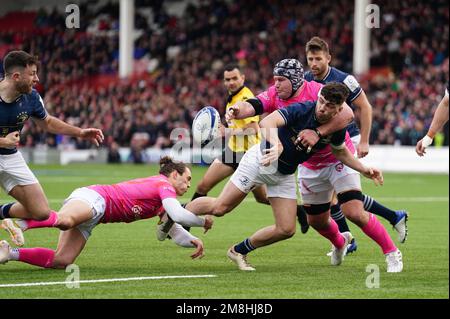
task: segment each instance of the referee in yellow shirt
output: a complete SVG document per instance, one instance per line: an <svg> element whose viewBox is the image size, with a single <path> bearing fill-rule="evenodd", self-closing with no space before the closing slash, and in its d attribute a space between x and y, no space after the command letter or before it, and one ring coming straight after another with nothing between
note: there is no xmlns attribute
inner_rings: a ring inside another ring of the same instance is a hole
<svg viewBox="0 0 450 319"><path fill-rule="evenodd" d="M229 139L225 146L221 157L214 160L197 186L195 194L193 196L192 200L198 197L206 196L211 189L220 182L231 175L237 168L241 159L246 151L254 145L260 142L259 115L241 120L233 120L229 123L226 132ZM224 69L224 84L228 92L228 96L226 110L237 102L246 100L249 98L255 98L250 89L244 85L245 77L237 64L227 64ZM262 203L269 205L264 185L253 190L256 201Z"/></svg>

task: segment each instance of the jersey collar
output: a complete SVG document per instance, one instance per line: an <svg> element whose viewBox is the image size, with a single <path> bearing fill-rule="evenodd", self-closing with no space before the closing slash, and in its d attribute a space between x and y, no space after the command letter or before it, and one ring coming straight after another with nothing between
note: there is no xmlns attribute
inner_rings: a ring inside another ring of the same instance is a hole
<svg viewBox="0 0 450 319"><path fill-rule="evenodd" d="M328 71L324 77L322 78L324 79L318 79L317 81L321 82L325 82L329 76L331 72L332 68L331 66L328 66Z"/></svg>
<svg viewBox="0 0 450 319"><path fill-rule="evenodd" d="M244 88L246 86L244 85L242 86L237 90L236 91L236 92L229 94L227 98L227 103L230 103L232 101L233 97L240 93Z"/></svg>

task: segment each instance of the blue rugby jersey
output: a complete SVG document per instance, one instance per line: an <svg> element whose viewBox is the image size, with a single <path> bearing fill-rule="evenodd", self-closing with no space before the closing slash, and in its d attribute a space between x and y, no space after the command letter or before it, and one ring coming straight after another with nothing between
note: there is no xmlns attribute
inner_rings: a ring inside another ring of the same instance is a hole
<svg viewBox="0 0 450 319"><path fill-rule="evenodd" d="M279 112L286 122L285 126L278 128L278 137L283 146L283 151L278 159L278 171L283 174L287 175L292 174L296 171L298 165L308 160L318 150L325 148L328 144L332 144L336 146L342 145L345 141L346 129L338 131L326 137L321 138L310 153L307 153L303 146L294 143L298 136L299 132L305 129L313 129L323 125L317 121L315 114L316 102L308 101L301 103L295 103L276 111ZM261 151L270 147L270 143L264 139L261 143Z"/></svg>
<svg viewBox="0 0 450 319"><path fill-rule="evenodd" d="M305 73L305 79L309 82L313 80L324 85L330 82L336 82L343 83L349 89L350 93L349 97L347 98L346 103L354 109L352 103L361 93L363 91L355 77L349 74L339 70L333 67L329 67L328 72L325 77L321 80L314 79L313 74L309 71ZM351 137L358 135L360 135L360 131L354 120L348 125L347 130Z"/></svg>
<svg viewBox="0 0 450 319"><path fill-rule="evenodd" d="M31 117L42 120L46 118L48 114L44 106L43 100L37 91L34 88L30 94L23 94L11 103L7 103L0 98L0 137L4 137L10 133L16 131L21 131L26 121ZM17 153L17 148L12 149L0 148L0 155L7 155Z"/></svg>

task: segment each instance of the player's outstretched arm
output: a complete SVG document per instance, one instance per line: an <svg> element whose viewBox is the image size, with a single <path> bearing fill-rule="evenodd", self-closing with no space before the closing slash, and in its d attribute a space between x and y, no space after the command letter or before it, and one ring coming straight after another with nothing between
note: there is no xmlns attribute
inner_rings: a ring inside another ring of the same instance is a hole
<svg viewBox="0 0 450 319"><path fill-rule="evenodd" d="M435 134L440 131L449 119L449 96L447 92L444 97L441 101L437 108L435 113L430 127L425 137L418 141L416 148L416 153L420 156L424 156L426 147L432 144Z"/></svg>
<svg viewBox="0 0 450 319"><path fill-rule="evenodd" d="M353 155L343 143L341 146L337 147L332 145L332 151L336 158L340 161L345 165L359 172L366 177L373 180L376 185L383 185L383 176L381 171L375 168L367 167L363 163L353 156Z"/></svg>
<svg viewBox="0 0 450 319"><path fill-rule="evenodd" d="M197 216L188 210L182 207L180 203L177 199L173 198L167 198L161 201L164 208L170 218L176 223L186 226L193 227L197 226L198 227L205 227L205 219Z"/></svg>
<svg viewBox="0 0 450 319"><path fill-rule="evenodd" d="M372 123L372 107L368 100L366 95L363 90L360 95L353 101L353 104L360 109L360 123L361 139L357 147L357 154L359 158L365 157L369 152L369 142L370 134Z"/></svg>
<svg viewBox="0 0 450 319"><path fill-rule="evenodd" d="M226 115L226 120L229 121L233 119L243 119L257 115L261 115L265 116L268 112L264 110L264 106L259 98L251 98L244 101L240 101L228 108Z"/></svg>
<svg viewBox="0 0 450 319"><path fill-rule="evenodd" d="M188 248L195 247L196 249L192 255L191 253L191 258L195 259L196 258L202 258L204 255L204 246L202 241L198 238L194 236L183 228L180 224L175 223L170 229L169 234L174 242L179 246Z"/></svg>
<svg viewBox="0 0 450 319"><path fill-rule="evenodd" d="M43 120L34 119L39 127L48 132L55 134L59 134L82 138L90 141L97 146L104 141L104 135L100 129L92 128L81 129L81 128L68 124L60 120L55 117L49 115Z"/></svg>

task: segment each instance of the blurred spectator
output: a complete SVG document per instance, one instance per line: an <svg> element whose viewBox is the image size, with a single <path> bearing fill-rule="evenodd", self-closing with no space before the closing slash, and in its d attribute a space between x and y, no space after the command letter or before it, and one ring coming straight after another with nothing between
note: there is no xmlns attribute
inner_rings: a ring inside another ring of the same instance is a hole
<svg viewBox="0 0 450 319"><path fill-rule="evenodd" d="M34 31L30 34L0 30L0 53L5 43L38 54L42 61L40 90L45 98L46 107L63 120L69 119L79 126L90 124L100 127L121 146L133 146L132 137L137 133L147 134L147 143L135 147L138 153L147 147L171 147L170 133L174 127L189 128L196 111L206 105L213 105L223 112L222 66L235 60L244 68L247 84L256 94L272 82L272 70L274 63L282 58L294 57L304 62L304 45L313 36L317 35L329 42L333 53L333 65L348 72L352 72L353 36L353 12L354 0L318 1L308 0L300 2L293 0L277 1L265 0L231 1L219 0L190 3L182 16L170 15L160 1L136 0L136 6L150 8L153 14L147 17L144 10L137 10L135 26L142 33L135 41L136 46L134 54L139 69L149 73L136 81L120 82L97 89L86 84L93 77L103 74L117 74L118 60L118 3L106 2L103 6L85 5L79 7L83 16L81 28L75 31L62 28L64 12L41 10L37 12ZM377 0L372 2L380 6L382 17L380 29L371 29L371 66L388 70L383 75L361 77L361 83L373 107L373 127L370 142L374 144L392 144L415 145L415 141L429 126L437 103L442 97L448 78L449 5L447 0L407 0L399 1ZM31 123L26 125L23 141L30 145L37 145L46 141L53 147L65 144L81 148L92 147L75 139L63 140L49 138ZM444 144L448 145L448 125L444 131Z"/></svg>
<svg viewBox="0 0 450 319"><path fill-rule="evenodd" d="M115 141L111 143L108 149L108 153L107 162L110 163L120 163L122 162L121 157L119 151L119 147L118 145Z"/></svg>

